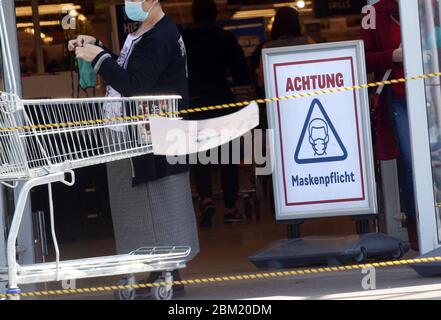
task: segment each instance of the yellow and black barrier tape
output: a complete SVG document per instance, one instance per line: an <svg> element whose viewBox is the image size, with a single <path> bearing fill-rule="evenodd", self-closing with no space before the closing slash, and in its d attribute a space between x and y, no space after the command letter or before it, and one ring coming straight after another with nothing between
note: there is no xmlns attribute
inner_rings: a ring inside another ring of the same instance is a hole
<svg viewBox="0 0 441 320"><path fill-rule="evenodd" d="M403 83L408 81L428 79L437 77L441 77L441 72L435 72L426 74L395 79L352 86L316 91L308 93L300 93L291 95L269 98L264 98L247 101L229 103L225 104L185 109L171 112L164 112L152 115L142 115L136 116L118 117L106 119L98 119L48 124L32 125L27 125L12 127L0 128L0 132L40 130L66 128L105 124L120 121L141 121L154 116L164 117L185 115L194 113L210 111L233 108L237 108L246 106L253 102L260 104L294 99L308 97L312 97L321 95L373 88L385 85L391 85Z"/></svg>
<svg viewBox="0 0 441 320"><path fill-rule="evenodd" d="M359 270L366 268L381 268L401 266L406 266L427 263L441 262L441 256L432 257L376 262L361 264L338 266L323 267L304 269L280 271L272 271L238 275L222 276L218 276L188 280L184 280L168 282L160 282L140 284L120 285L114 285L95 287L74 289L56 290L41 291L25 292L17 294L0 294L0 299L17 298L32 298L67 295L90 294L106 293L121 290L140 289L176 285L204 285L225 282L231 282L269 279L305 275Z"/></svg>

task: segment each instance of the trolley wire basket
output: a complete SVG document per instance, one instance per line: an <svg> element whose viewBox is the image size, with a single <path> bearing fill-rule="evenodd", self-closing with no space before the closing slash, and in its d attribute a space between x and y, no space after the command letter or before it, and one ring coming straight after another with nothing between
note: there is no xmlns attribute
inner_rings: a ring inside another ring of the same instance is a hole
<svg viewBox="0 0 441 320"><path fill-rule="evenodd" d="M152 152L152 146L150 136L150 117L161 114L175 119L177 107L178 96L169 96L121 98L65 99L41 100L21 100L13 94L2 93L0 97L0 181L21 179L23 180L53 172L67 170L134 157Z"/></svg>

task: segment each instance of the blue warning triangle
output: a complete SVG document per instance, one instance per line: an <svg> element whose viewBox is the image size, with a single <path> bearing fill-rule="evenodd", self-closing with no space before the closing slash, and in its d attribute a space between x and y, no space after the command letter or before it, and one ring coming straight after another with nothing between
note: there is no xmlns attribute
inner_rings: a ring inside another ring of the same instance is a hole
<svg viewBox="0 0 441 320"><path fill-rule="evenodd" d="M295 162L299 164L305 164L342 161L346 160L348 155L347 151L320 100L314 99L312 102L302 130L295 152Z"/></svg>

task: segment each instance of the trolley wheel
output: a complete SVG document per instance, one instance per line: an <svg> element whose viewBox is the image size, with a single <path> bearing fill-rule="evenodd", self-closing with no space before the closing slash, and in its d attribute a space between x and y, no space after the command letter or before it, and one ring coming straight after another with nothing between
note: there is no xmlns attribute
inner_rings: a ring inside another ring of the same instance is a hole
<svg viewBox="0 0 441 320"><path fill-rule="evenodd" d="M397 250L390 256L394 259L399 259L403 257L404 255L404 249L402 244L400 243L398 246Z"/></svg>
<svg viewBox="0 0 441 320"><path fill-rule="evenodd" d="M354 256L354 261L358 263L361 263L366 261L368 257L367 251L366 248L362 247L360 248L360 252L355 258Z"/></svg>
<svg viewBox="0 0 441 320"><path fill-rule="evenodd" d="M253 208L252 203L250 197L246 197L243 199L244 203L244 209L245 215L248 220L251 220L253 215Z"/></svg>
<svg viewBox="0 0 441 320"><path fill-rule="evenodd" d="M116 300L128 301L135 300L136 294L136 293L135 289L131 288L129 289L120 289L116 291L115 291L114 295ZM134 282L127 278L124 278L117 283L118 286L125 286L133 284L133 283Z"/></svg>
<svg viewBox="0 0 441 320"><path fill-rule="evenodd" d="M172 299L173 297L173 289L171 286L168 290L166 286L156 286L151 288L151 295L153 300L157 300L159 301L163 300L167 301ZM163 282L163 280L160 280L155 283L162 282Z"/></svg>

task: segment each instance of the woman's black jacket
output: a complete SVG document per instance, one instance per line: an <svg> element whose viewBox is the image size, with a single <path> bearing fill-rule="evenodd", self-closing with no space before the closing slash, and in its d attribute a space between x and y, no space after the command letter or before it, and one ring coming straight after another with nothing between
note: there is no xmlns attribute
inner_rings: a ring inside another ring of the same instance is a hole
<svg viewBox="0 0 441 320"><path fill-rule="evenodd" d="M133 42L132 48L129 50L126 68L119 66L114 55L107 50L98 55L91 64L105 82L110 85L124 97L148 95L179 95L183 97L179 104L179 109L187 108L188 102L188 94L186 52L184 43L178 30L171 18L166 15L150 30ZM149 154L144 156L133 158L133 181L134 185L163 178L170 175L188 171L187 165L170 165L165 157Z"/></svg>

